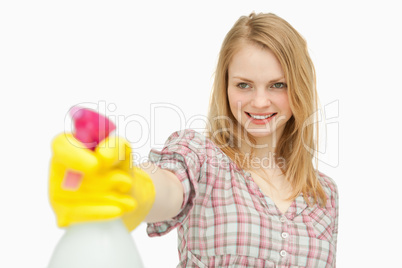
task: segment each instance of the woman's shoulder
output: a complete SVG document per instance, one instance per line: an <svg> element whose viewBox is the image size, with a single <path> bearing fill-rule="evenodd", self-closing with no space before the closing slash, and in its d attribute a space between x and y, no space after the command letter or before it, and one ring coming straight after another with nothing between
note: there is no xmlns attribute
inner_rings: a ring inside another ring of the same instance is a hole
<svg viewBox="0 0 402 268"><path fill-rule="evenodd" d="M192 129L184 129L182 130L178 130L174 132L169 136L168 141L187 140L192 140L194 139L199 140L203 140L207 137L205 135Z"/></svg>
<svg viewBox="0 0 402 268"><path fill-rule="evenodd" d="M179 130L172 133L168 138L165 143L165 147L182 146L186 147L195 152L204 154L207 151L219 151L218 147L209 139L206 133L201 133L192 129L185 129L183 130Z"/></svg>
<svg viewBox="0 0 402 268"><path fill-rule="evenodd" d="M174 143L179 144L190 144L196 147L204 147L208 144L213 144L209 139L206 134L198 132L193 129L185 129L183 130L179 130L172 133L168 138L165 144L170 144Z"/></svg>
<svg viewBox="0 0 402 268"><path fill-rule="evenodd" d="M336 183L335 180L330 177L322 172L318 171L318 179L321 185L324 189L328 196L328 197L336 199L338 199L338 188Z"/></svg>

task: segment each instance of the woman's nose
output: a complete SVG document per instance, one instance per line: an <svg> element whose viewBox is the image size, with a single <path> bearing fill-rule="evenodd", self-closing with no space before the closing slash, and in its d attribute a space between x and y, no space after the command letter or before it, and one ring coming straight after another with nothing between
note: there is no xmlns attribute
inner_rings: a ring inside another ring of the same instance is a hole
<svg viewBox="0 0 402 268"><path fill-rule="evenodd" d="M265 90L259 90L257 89L254 94L252 102L252 105L257 108L261 108L268 107L271 105L271 97L269 93Z"/></svg>

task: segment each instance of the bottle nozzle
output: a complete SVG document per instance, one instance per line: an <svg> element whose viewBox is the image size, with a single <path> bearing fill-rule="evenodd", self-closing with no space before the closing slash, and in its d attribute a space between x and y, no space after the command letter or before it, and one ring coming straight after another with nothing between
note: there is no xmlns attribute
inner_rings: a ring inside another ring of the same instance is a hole
<svg viewBox="0 0 402 268"><path fill-rule="evenodd" d="M74 134L75 138L82 142L88 149L94 150L96 146L112 132L116 128L113 122L106 117L100 114L95 111L77 106L75 106L70 110L70 114L74 123L75 130Z"/></svg>

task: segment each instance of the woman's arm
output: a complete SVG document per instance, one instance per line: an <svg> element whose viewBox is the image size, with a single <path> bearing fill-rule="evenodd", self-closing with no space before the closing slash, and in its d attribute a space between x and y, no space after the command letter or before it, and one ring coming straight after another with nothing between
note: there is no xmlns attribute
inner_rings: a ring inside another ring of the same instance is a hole
<svg viewBox="0 0 402 268"><path fill-rule="evenodd" d="M171 219L179 213L182 206L183 200L183 188L181 183L177 177L174 173L167 170L162 169L158 167L152 163L148 162L140 165L141 169L142 169L149 175L153 182L155 189L155 200L153 204L152 208L146 217L144 221L149 223L167 220Z"/></svg>

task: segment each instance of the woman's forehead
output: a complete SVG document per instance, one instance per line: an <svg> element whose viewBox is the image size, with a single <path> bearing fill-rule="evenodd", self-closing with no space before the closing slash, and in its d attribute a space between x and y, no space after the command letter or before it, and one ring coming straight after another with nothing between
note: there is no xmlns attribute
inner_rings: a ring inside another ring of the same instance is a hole
<svg viewBox="0 0 402 268"><path fill-rule="evenodd" d="M229 64L228 69L228 73L231 78L236 78L252 80L270 80L268 81L278 80L284 77L284 73L282 69L281 65L279 61L272 51L266 48L250 44L246 44L239 48L239 49L233 56Z"/></svg>

